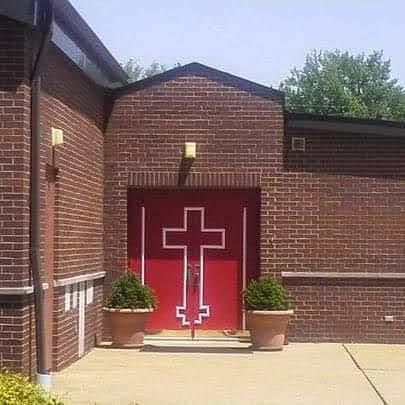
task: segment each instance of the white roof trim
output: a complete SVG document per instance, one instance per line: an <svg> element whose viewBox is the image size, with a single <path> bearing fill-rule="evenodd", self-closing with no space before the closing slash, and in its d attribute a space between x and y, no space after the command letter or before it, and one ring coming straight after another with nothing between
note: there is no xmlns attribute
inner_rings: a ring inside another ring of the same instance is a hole
<svg viewBox="0 0 405 405"><path fill-rule="evenodd" d="M103 272L98 272L81 275L73 277L56 280L54 280L54 287L60 287L75 284L80 282L93 280L100 279L105 277L106 273L105 271L101 271Z"/></svg>

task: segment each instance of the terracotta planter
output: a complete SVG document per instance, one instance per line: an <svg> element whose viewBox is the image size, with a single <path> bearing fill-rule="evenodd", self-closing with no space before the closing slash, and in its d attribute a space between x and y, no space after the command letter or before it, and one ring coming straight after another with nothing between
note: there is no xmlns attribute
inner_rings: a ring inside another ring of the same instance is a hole
<svg viewBox="0 0 405 405"><path fill-rule="evenodd" d="M115 347L142 347L144 342L144 337L146 325L152 309L116 309L104 308L103 310L107 314L111 326L112 344Z"/></svg>
<svg viewBox="0 0 405 405"><path fill-rule="evenodd" d="M271 351L282 350L285 342L285 337L290 317L293 312L292 310L288 310L284 311L246 311L247 326L251 334L252 348L256 350L267 350Z"/></svg>

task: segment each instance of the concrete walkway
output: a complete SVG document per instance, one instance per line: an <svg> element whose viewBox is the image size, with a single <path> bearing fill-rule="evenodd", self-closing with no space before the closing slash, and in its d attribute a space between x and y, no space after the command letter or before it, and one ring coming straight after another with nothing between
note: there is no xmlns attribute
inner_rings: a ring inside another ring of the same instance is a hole
<svg viewBox="0 0 405 405"><path fill-rule="evenodd" d="M132 405L232 404L272 405L285 404L371 405L376 404L404 405L405 401L405 346L320 344L290 344L283 352L267 353L251 352L245 343L200 343L192 342L179 344L175 342L151 342L144 351L109 349L96 349L82 360L54 376L54 390L67 404Z"/></svg>
<svg viewBox="0 0 405 405"><path fill-rule="evenodd" d="M373 345L346 345L347 350L348 349L358 365L370 381L382 398L388 404L405 405L405 345Z"/></svg>

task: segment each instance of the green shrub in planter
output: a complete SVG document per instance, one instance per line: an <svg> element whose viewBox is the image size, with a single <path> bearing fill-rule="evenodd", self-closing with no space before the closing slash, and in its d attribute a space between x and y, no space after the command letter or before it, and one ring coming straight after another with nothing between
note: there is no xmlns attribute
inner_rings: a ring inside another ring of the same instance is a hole
<svg viewBox="0 0 405 405"><path fill-rule="evenodd" d="M112 286L112 294L110 298L106 300L105 304L107 308L120 309L155 309L157 306L157 300L152 289L142 284L138 277L133 272L128 272L115 281Z"/></svg>
<svg viewBox="0 0 405 405"><path fill-rule="evenodd" d="M30 382L28 378L24 376L3 370L4 371L0 371L0 405L63 405L63 403L52 397L47 393L43 391L41 387Z"/></svg>
<svg viewBox="0 0 405 405"><path fill-rule="evenodd" d="M287 310L289 305L283 287L275 278L269 277L264 277L257 280L251 281L244 292L244 304L246 310L271 311Z"/></svg>

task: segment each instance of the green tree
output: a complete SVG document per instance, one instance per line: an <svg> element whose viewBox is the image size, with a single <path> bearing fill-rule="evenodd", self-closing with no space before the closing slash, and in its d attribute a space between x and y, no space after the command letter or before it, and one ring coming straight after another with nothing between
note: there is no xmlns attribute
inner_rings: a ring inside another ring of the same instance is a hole
<svg viewBox="0 0 405 405"><path fill-rule="evenodd" d="M136 59L131 58L126 62L122 64L122 67L129 77L129 82L134 82L141 79L143 75L143 68Z"/></svg>
<svg viewBox="0 0 405 405"><path fill-rule="evenodd" d="M152 62L149 66L143 67L137 59L131 58L126 62L122 64L123 68L128 75L130 79L129 80L130 83L167 71L169 67L156 61ZM181 65L177 62L173 67L178 67Z"/></svg>
<svg viewBox="0 0 405 405"><path fill-rule="evenodd" d="M159 63L155 61L151 63L151 65L143 69L143 76L144 78L153 76L154 75L161 73L167 70L168 70L167 66Z"/></svg>
<svg viewBox="0 0 405 405"><path fill-rule="evenodd" d="M347 116L361 118L405 120L405 91L391 75L391 60L384 60L382 51L375 51L368 55L363 54L355 55L337 50L335 51L312 51L306 58L304 66L300 68L294 68L288 78L280 84L280 89L285 92L287 108L291 111L330 115Z"/></svg>

